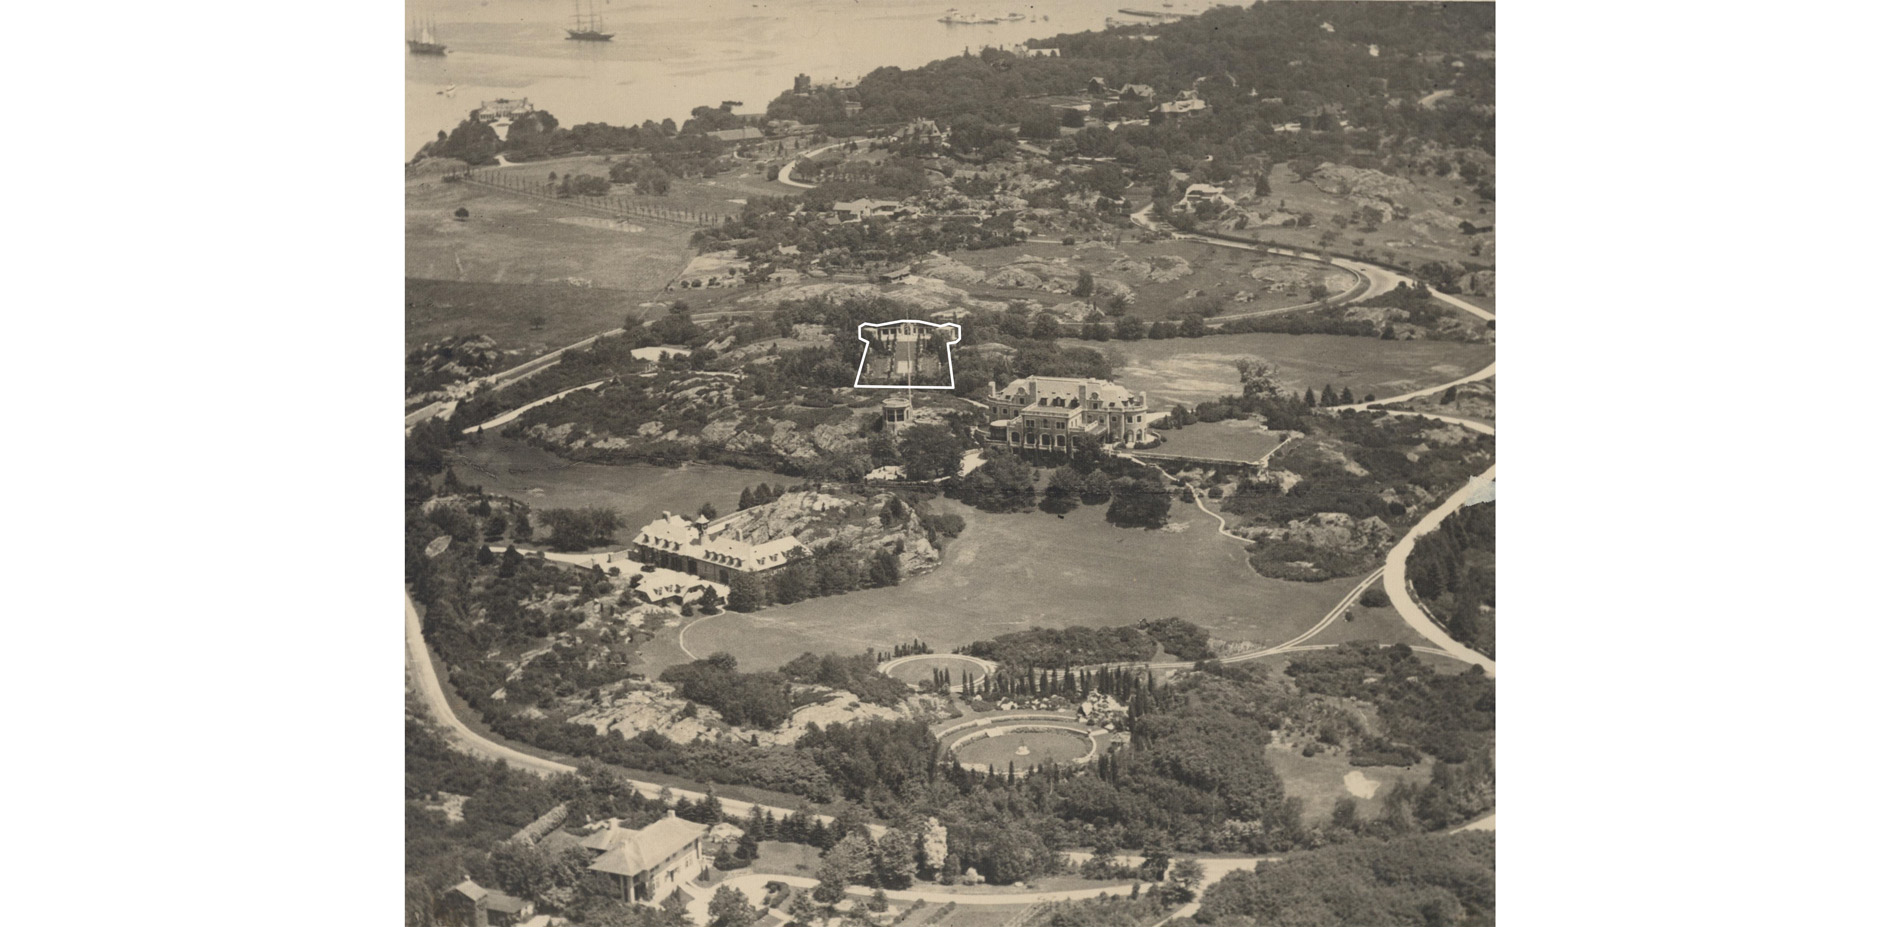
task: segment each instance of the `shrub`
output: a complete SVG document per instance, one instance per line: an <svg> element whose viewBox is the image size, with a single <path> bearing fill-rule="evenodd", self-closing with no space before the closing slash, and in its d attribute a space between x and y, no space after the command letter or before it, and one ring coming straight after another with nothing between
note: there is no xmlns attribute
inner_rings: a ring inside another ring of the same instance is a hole
<svg viewBox="0 0 1900 927"><path fill-rule="evenodd" d="M1381 608L1391 606L1391 600L1381 585L1374 585L1366 590L1359 600L1360 605L1371 608Z"/></svg>

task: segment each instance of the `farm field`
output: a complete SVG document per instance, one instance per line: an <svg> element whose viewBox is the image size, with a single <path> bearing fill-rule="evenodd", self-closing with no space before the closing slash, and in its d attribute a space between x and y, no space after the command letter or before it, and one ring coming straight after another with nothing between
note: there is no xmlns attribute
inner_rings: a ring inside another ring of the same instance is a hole
<svg viewBox="0 0 1900 927"><path fill-rule="evenodd" d="M852 653L920 638L938 651L1030 627L1119 626L1154 617L1178 616L1205 626L1217 638L1275 644L1316 623L1357 580L1350 577L1319 583L1301 583L1263 578L1248 565L1245 545L1217 534L1213 518L1177 502L1171 517L1186 527L1178 532L1117 529L1103 524L1103 506L1084 506L1061 518L1043 513L991 514L945 499L936 505L967 520L966 530L948 545L943 562L933 573L906 579L901 585L814 599L748 614L729 613L695 622L685 636L688 651L701 656L721 651L732 653L746 670L774 668L802 651Z"/></svg>
<svg viewBox="0 0 1900 927"><path fill-rule="evenodd" d="M1163 430L1154 433L1166 439L1159 447L1150 449L1150 453L1249 462L1258 460L1286 439L1287 433L1270 431L1254 420L1230 420L1221 422L1199 422L1183 428Z"/></svg>
<svg viewBox="0 0 1900 927"><path fill-rule="evenodd" d="M1495 346L1442 341L1389 341L1367 337L1315 334L1242 333L1183 339L1100 342L1065 339L1060 344L1095 348L1110 359L1116 381L1132 390L1148 392L1150 407L1164 411L1176 404L1188 405L1240 392L1239 378L1232 362L1247 357L1264 359L1278 366L1282 384L1295 390L1351 387L1356 397L1372 394L1390 396L1452 380L1475 372L1495 360Z"/></svg>
<svg viewBox="0 0 1900 927"><path fill-rule="evenodd" d="M788 478L773 473L702 464L673 468L637 463L608 465L569 461L523 443L492 436L483 443L459 447L452 463L463 480L527 503L536 509L599 506L615 509L627 523L617 536L621 544L629 543L640 528L666 511L690 514L709 501L723 514L736 510L740 492L763 481L785 484Z"/></svg>

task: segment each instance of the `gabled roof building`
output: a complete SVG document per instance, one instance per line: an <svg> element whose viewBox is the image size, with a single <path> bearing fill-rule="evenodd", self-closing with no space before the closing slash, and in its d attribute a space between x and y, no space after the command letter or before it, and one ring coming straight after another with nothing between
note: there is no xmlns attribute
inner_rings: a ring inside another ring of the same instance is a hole
<svg viewBox="0 0 1900 927"><path fill-rule="evenodd" d="M740 573L761 573L786 565L806 552L806 548L794 538L787 536L755 544L727 532L733 516L713 522L701 517L690 521L670 512L663 512L661 518L642 527L629 553L630 559L729 585L733 575Z"/></svg>
<svg viewBox="0 0 1900 927"><path fill-rule="evenodd" d="M670 809L664 818L637 830L621 828L617 820L585 839L581 846L598 854L588 868L610 882L617 897L628 903L658 905L705 870L704 843L709 827L676 817Z"/></svg>

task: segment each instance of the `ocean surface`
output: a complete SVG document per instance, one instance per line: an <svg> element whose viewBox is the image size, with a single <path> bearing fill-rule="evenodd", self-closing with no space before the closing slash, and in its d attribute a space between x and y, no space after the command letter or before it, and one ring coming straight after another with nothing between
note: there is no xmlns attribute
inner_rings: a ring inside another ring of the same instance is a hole
<svg viewBox="0 0 1900 927"><path fill-rule="evenodd" d="M741 100L740 112L760 112L802 72L819 83L856 78L881 66L912 67L989 45L1006 46L1057 34L1102 29L1106 18L1135 19L1115 11L1124 6L1173 13L1195 13L1211 5L1210 0L1176 0L1164 11L1161 0L702 0L595 2L611 43L569 41L564 30L575 22L573 0L408 0L406 17L434 17L436 40L450 47L444 57L412 55L392 35L390 53L406 56L404 159L462 119L485 98L526 98L567 125L592 121L623 125L670 118L684 122L693 107ZM950 9L987 16L1021 12L1027 19L990 25L954 25L938 22ZM438 92L454 85L453 96Z"/></svg>

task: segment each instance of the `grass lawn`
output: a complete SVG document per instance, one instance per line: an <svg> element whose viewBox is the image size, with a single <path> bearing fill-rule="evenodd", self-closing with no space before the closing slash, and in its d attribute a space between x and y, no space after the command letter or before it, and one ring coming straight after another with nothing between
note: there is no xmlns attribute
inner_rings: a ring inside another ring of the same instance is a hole
<svg viewBox="0 0 1900 927"><path fill-rule="evenodd" d="M1230 420L1221 422L1192 424L1184 428L1163 430L1154 433L1166 439L1159 447L1151 449L1152 453L1249 462L1256 461L1287 438L1285 432L1272 432L1253 420Z"/></svg>
<svg viewBox="0 0 1900 927"><path fill-rule="evenodd" d="M888 675L905 682L917 684L931 681L933 670L944 669L950 672L953 684L959 684L965 671L975 677L982 677L987 672L983 666L967 658L947 654L908 662L892 668Z"/></svg>
<svg viewBox="0 0 1900 927"><path fill-rule="evenodd" d="M1089 738L1083 734L1047 730L1043 731L1018 731L1002 733L992 737L974 739L955 750L959 762L985 764L997 769L1005 769L1012 763L1021 771L1026 771L1035 764L1068 762L1087 755L1091 748ZM1023 747L1029 748L1027 755L1018 755L1017 750Z"/></svg>
<svg viewBox="0 0 1900 927"><path fill-rule="evenodd" d="M1261 358L1277 365L1285 387L1301 392L1310 387L1317 393L1330 383L1337 390L1349 386L1358 399L1368 394L1392 396L1460 378L1483 368L1495 359L1494 345L1431 341L1388 341L1366 337L1312 334L1243 333L1188 339L1094 342L1064 339L1062 345L1094 347L1110 359L1116 381L1131 389L1148 392L1151 407L1162 411L1176 404L1192 404L1240 392L1239 377L1232 363L1243 357Z"/></svg>
<svg viewBox="0 0 1900 927"><path fill-rule="evenodd" d="M907 579L899 586L819 598L749 614L731 613L697 623L687 635L693 653L731 652L747 670L777 667L802 651L852 653L920 638L939 650L1032 627L1119 626L1154 617L1178 616L1207 627L1214 637L1272 643L1288 639L1316 622L1357 581L1354 576L1315 584L1262 578L1248 565L1245 545L1217 534L1213 518L1177 501L1171 517L1185 527L1178 532L1118 529L1104 523L1104 506L1083 506L1061 518L1044 513L990 514L943 499L939 508L963 516L968 526L946 549L943 563L932 573Z"/></svg>
<svg viewBox="0 0 1900 927"><path fill-rule="evenodd" d="M816 877L822 853L816 848L808 845L777 841L759 841L759 855L749 868L751 872Z"/></svg>
<svg viewBox="0 0 1900 927"><path fill-rule="evenodd" d="M1370 640L1385 644L1403 643L1413 646L1428 646L1429 642L1411 628L1392 607L1370 608L1355 603L1349 610L1350 622L1344 616L1307 643L1316 644L1337 644L1351 641Z"/></svg>
<svg viewBox="0 0 1900 927"><path fill-rule="evenodd" d="M1029 905L958 905L947 915L934 922L930 920L949 905L929 903L904 920L904 925L920 925L930 921L934 927L1003 927L1027 909ZM905 910L904 906L893 903L892 911Z"/></svg>
<svg viewBox="0 0 1900 927"><path fill-rule="evenodd" d="M570 461L516 441L493 435L480 444L459 446L452 462L461 478L486 489L527 503L536 509L594 506L613 508L626 522L615 538L629 544L640 528L666 511L691 514L708 501L722 514L736 510L740 492L761 482L786 483L788 478L774 473L695 463L679 469L639 463L608 465Z"/></svg>
<svg viewBox="0 0 1900 927"><path fill-rule="evenodd" d="M1266 748L1267 761L1283 780L1287 796L1304 800L1304 820L1309 824L1318 824L1330 819L1333 806L1340 797L1350 796L1345 778L1355 771L1377 787L1371 798L1358 798L1361 819L1377 817L1383 810L1385 796L1393 785L1403 780L1420 781L1429 779L1430 761L1424 761L1409 767L1356 767L1351 765L1344 750L1306 758L1290 747L1274 745Z"/></svg>

